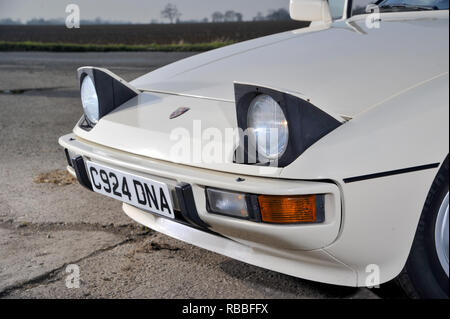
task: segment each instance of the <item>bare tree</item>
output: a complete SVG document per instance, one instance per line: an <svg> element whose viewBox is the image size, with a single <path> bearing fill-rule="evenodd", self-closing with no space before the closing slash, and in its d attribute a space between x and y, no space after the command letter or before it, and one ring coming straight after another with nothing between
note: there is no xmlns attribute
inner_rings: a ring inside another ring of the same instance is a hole
<svg viewBox="0 0 450 319"><path fill-rule="evenodd" d="M216 22L222 22L224 21L224 17L223 13L217 11L212 14L212 22L218 23Z"/></svg>
<svg viewBox="0 0 450 319"><path fill-rule="evenodd" d="M236 21L236 13L234 11L230 10L229 10L225 12L224 17L225 22L232 22Z"/></svg>
<svg viewBox="0 0 450 319"><path fill-rule="evenodd" d="M275 20L279 21L284 20L290 20L290 15L288 11L286 9L282 8L281 9L275 10L270 10L268 15L266 17L267 20Z"/></svg>
<svg viewBox="0 0 450 319"><path fill-rule="evenodd" d="M161 11L161 15L162 17L170 20L170 23L174 23L174 21L177 21L181 16L181 14L178 9L176 5L170 3L168 4L167 4L165 8Z"/></svg>
<svg viewBox="0 0 450 319"><path fill-rule="evenodd" d="M264 21L266 19L261 12L258 12L257 17L256 15L253 19L253 21Z"/></svg>

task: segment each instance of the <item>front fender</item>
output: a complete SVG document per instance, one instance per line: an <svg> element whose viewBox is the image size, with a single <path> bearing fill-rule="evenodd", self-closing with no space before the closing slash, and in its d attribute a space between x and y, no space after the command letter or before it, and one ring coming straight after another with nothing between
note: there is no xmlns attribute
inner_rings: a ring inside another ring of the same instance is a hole
<svg viewBox="0 0 450 319"><path fill-rule="evenodd" d="M323 138L309 149L293 163L282 171L281 177L299 179L326 179L336 181L342 192L343 222L340 237L325 250L357 271L360 285L365 285L366 269L368 265L375 264L380 267L381 282L386 282L399 274L407 259L418 223L428 192L441 164L449 152L449 77L446 73L410 89L361 114ZM407 170L392 175L393 171L421 166L435 164L419 170ZM356 179L352 178L371 174L368 178ZM392 172L387 174L375 175L384 172Z"/></svg>

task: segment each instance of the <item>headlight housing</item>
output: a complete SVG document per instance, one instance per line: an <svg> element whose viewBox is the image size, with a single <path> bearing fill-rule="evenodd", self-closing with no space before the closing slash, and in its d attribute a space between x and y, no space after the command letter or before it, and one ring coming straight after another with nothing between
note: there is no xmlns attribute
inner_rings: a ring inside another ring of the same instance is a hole
<svg viewBox="0 0 450 319"><path fill-rule="evenodd" d="M247 116L247 127L254 130L252 142L254 147L258 150L258 154L262 157L268 160L274 160L281 157L287 148L289 137L289 130L286 118L279 104L270 96L265 94L262 94L255 97L250 104Z"/></svg>
<svg viewBox="0 0 450 319"><path fill-rule="evenodd" d="M108 70L94 67L83 67L78 70L78 76L80 84L81 98L85 116L85 120L81 126L84 130L90 130L96 125L101 118L140 93L139 91L134 88L122 79Z"/></svg>
<svg viewBox="0 0 450 319"><path fill-rule="evenodd" d="M344 123L316 107L307 101L293 95L267 88L244 84L235 83L235 96L238 127L241 129L240 136L240 141L235 153L235 162L240 164L259 165L268 165L276 167L285 167L297 159L303 152L320 139ZM270 134L270 129L273 129L275 133Z"/></svg>

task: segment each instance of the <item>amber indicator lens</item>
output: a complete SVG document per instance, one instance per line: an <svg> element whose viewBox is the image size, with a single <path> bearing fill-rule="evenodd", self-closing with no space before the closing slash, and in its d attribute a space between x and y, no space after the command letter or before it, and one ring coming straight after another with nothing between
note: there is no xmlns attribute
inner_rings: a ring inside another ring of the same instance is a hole
<svg viewBox="0 0 450 319"><path fill-rule="evenodd" d="M285 224L290 223L309 223L317 221L316 210L316 195L281 196L273 196L259 195L258 199L261 215L262 222Z"/></svg>

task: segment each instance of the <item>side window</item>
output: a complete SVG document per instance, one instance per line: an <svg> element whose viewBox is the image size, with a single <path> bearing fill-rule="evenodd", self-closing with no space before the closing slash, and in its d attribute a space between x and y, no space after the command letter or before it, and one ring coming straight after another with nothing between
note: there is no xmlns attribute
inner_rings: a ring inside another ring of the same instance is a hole
<svg viewBox="0 0 450 319"><path fill-rule="evenodd" d="M345 5L346 5L346 0L328 0L329 4L330 11L332 16L333 20L337 20L343 18Z"/></svg>
<svg viewBox="0 0 450 319"><path fill-rule="evenodd" d="M366 14L366 8L369 4L373 4L379 2L378 0L353 0L352 15L355 15Z"/></svg>

